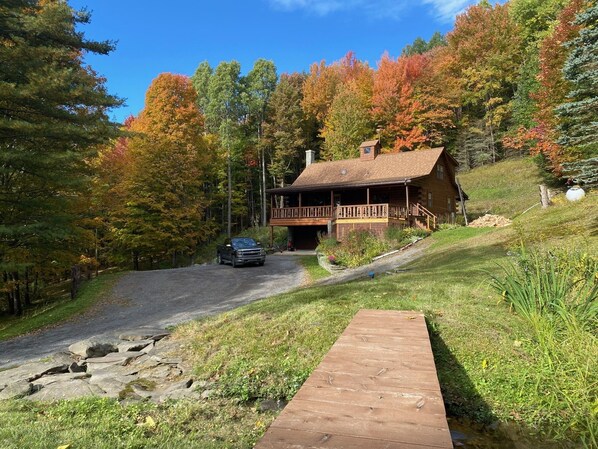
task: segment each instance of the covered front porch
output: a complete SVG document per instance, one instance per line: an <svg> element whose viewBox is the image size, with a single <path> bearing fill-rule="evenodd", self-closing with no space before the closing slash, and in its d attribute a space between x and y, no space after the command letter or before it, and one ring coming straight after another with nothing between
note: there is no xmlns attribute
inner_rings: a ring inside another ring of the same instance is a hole
<svg viewBox="0 0 598 449"><path fill-rule="evenodd" d="M421 205L421 188L406 182L402 185L339 189L323 191L292 191L292 189L273 189L270 226L288 226L291 237L298 247L314 248L317 241L317 235L323 233L334 236L341 242L351 230L368 230L378 235L382 236L388 227L422 226L432 229L436 226L436 217ZM276 196L277 190L282 194Z"/></svg>

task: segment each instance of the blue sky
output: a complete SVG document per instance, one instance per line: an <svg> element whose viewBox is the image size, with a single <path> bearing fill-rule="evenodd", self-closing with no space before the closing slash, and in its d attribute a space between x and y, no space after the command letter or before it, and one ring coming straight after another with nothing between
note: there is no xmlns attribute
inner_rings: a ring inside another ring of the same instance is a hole
<svg viewBox="0 0 598 449"><path fill-rule="evenodd" d="M74 9L88 8L92 13L92 22L80 28L89 39L118 41L116 50L108 56L87 55L86 61L105 78L110 92L126 99L127 105L112 112L111 117L120 122L130 114L136 115L143 107L145 92L153 79L162 72L168 72L192 75L199 63L206 60L214 67L221 61L238 60L245 74L251 69L255 60L261 58L272 60L280 73L308 70L311 63L324 59L328 62L336 61L351 49L359 59L368 61L374 67L385 50L392 56L398 56L402 48L419 36L428 39L436 30L445 33L451 29L456 14L476 1L470 0L196 0L69 0Z"/></svg>

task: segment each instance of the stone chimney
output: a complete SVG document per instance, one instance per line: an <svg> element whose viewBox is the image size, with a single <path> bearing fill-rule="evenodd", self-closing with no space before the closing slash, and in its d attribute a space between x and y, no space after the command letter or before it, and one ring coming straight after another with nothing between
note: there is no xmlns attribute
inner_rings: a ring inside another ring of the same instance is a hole
<svg viewBox="0 0 598 449"><path fill-rule="evenodd" d="M313 150L307 150L306 153L306 168L310 166L311 164L315 162L315 151Z"/></svg>

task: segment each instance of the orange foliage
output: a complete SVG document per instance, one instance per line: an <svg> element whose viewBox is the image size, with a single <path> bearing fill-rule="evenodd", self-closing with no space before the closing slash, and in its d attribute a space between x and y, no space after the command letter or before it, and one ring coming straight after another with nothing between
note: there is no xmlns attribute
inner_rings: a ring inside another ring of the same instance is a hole
<svg viewBox="0 0 598 449"><path fill-rule="evenodd" d="M435 51L421 55L403 56L394 61L385 53L378 65L378 69L375 75L372 100L372 114L378 125L382 127L384 140L392 142L394 151L413 150L439 143L442 139L441 128L452 127L452 114L450 102L441 93L439 87L438 71L434 64Z"/></svg>

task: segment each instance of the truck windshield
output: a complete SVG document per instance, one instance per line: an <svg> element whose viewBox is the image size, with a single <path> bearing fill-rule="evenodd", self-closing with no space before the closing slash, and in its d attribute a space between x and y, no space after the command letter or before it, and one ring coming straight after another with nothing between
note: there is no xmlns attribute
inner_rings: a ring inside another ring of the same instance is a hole
<svg viewBox="0 0 598 449"><path fill-rule="evenodd" d="M234 247L241 249L254 248L258 246L254 239L248 238L235 238L231 240Z"/></svg>

